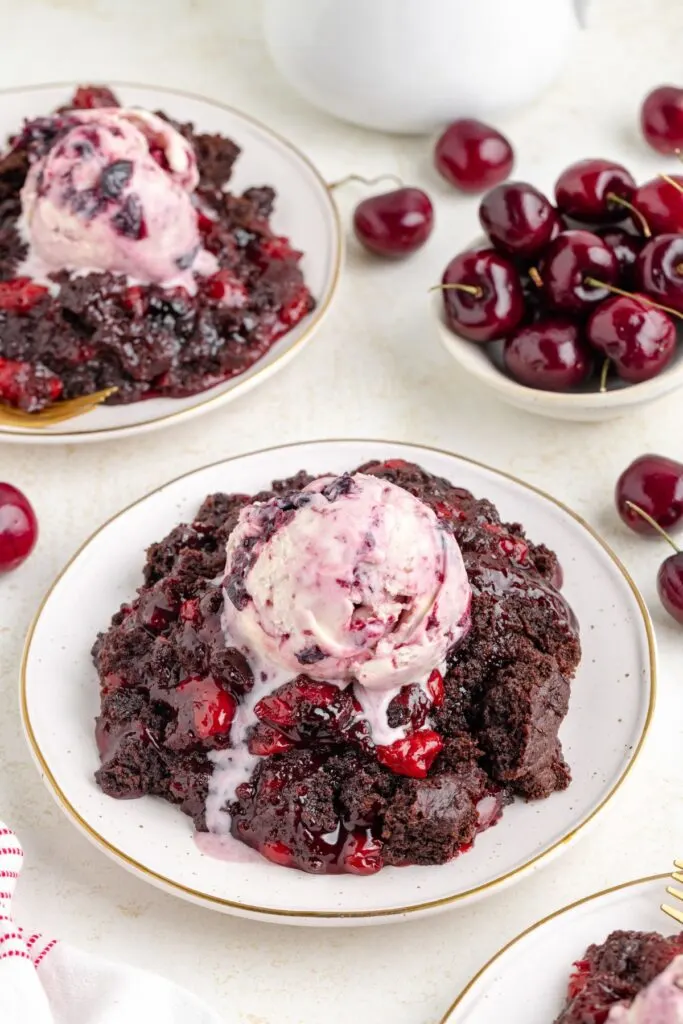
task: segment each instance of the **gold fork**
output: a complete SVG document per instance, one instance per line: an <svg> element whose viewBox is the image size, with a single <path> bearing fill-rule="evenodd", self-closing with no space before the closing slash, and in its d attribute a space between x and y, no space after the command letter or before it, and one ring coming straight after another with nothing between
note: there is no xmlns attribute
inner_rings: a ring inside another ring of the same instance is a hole
<svg viewBox="0 0 683 1024"><path fill-rule="evenodd" d="M680 924L683 924L683 911L666 904L661 904L661 910ZM674 865L676 869L671 876L678 884L683 884L683 860L675 860ZM676 899L683 901L683 890L671 886L667 886L666 892Z"/></svg>
<svg viewBox="0 0 683 1024"><path fill-rule="evenodd" d="M104 402L111 395L117 391L117 387L110 387L88 395L77 398L56 403L39 412L33 413L28 413L0 403L0 426L23 427L42 429L88 413Z"/></svg>

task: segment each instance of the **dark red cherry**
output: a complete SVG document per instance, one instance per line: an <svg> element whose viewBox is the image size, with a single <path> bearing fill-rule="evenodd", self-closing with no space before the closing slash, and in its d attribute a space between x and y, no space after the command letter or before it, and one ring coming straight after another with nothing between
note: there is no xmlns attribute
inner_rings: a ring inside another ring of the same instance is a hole
<svg viewBox="0 0 683 1024"><path fill-rule="evenodd" d="M6 572L17 568L30 554L35 546L38 535L38 525L34 511L29 501L21 491L9 484L0 482L0 572Z"/></svg>
<svg viewBox="0 0 683 1024"><path fill-rule="evenodd" d="M458 188L467 192L482 192L507 178L513 166L514 154L511 145L503 135L492 127L474 119L462 119L454 122L447 127L436 143L434 158L436 167L443 177Z"/></svg>
<svg viewBox="0 0 683 1024"><path fill-rule="evenodd" d="M615 366L619 376L630 383L637 383L650 379L658 374L670 363L676 349L676 327L671 316L655 307L644 298L637 295L629 296L614 296L601 303L591 316L586 327L586 337L588 342L605 354Z"/></svg>
<svg viewBox="0 0 683 1024"><path fill-rule="evenodd" d="M630 510L635 514L646 520L654 531L662 536L674 550L674 554L669 556L660 566L657 576L657 589L662 604L666 611L678 622L683 624L683 553L677 546L668 533L641 507L634 503L629 505Z"/></svg>
<svg viewBox="0 0 683 1024"><path fill-rule="evenodd" d="M668 84L655 89L648 94L641 107L640 121L644 137L651 147L663 154L670 154L683 147L683 89Z"/></svg>
<svg viewBox="0 0 683 1024"><path fill-rule="evenodd" d="M683 464L669 458L655 454L646 454L637 458L623 471L616 484L615 493L616 507L623 522L637 533L653 535L657 532L649 522L628 506L629 502L643 510L662 528L668 530L678 527L683 519Z"/></svg>
<svg viewBox="0 0 683 1024"><path fill-rule="evenodd" d="M592 282L614 284L618 275L618 265L615 255L609 247L599 236L585 230L569 230L561 233L549 245L545 253L541 269L544 293L549 304L558 309L572 313L579 313L588 310L608 296L608 289Z"/></svg>
<svg viewBox="0 0 683 1024"><path fill-rule="evenodd" d="M635 235L620 227L612 226L596 228L595 233L605 242L615 255L619 268L619 284L623 287L633 288L635 278L635 265L645 240L642 236Z"/></svg>
<svg viewBox="0 0 683 1024"><path fill-rule="evenodd" d="M678 551L663 562L658 572L657 581L658 594L665 610L679 623L683 624L683 552Z"/></svg>
<svg viewBox="0 0 683 1024"><path fill-rule="evenodd" d="M668 180L661 177L650 180L637 188L632 197L632 204L641 214L647 223L652 234L658 235L683 231L683 175L670 175ZM638 229L638 222L633 221Z"/></svg>
<svg viewBox="0 0 683 1024"><path fill-rule="evenodd" d="M448 264L442 279L444 308L446 320L452 331L474 341L485 342L506 336L520 323L525 313L524 298L521 282L515 266L506 258L491 248L478 251L470 251L459 254Z"/></svg>
<svg viewBox="0 0 683 1024"><path fill-rule="evenodd" d="M635 180L627 169L619 164L602 159L585 159L572 164L563 171L555 185L556 204L561 213L575 220L591 223L623 220L626 212L619 199L629 201L636 187Z"/></svg>
<svg viewBox="0 0 683 1024"><path fill-rule="evenodd" d="M495 187L484 196L479 207L479 218L483 228L496 247L508 255L530 258L540 253L561 228L559 217L549 200L532 185L522 182L508 182Z"/></svg>
<svg viewBox="0 0 683 1024"><path fill-rule="evenodd" d="M399 257L413 253L424 244L432 232L434 221L434 209L429 196L419 188L405 187L369 197L359 203L354 212L353 225L356 236L367 249L380 256Z"/></svg>
<svg viewBox="0 0 683 1024"><path fill-rule="evenodd" d="M503 350L504 365L510 376L526 386L542 390L563 391L578 386L587 378L591 371L591 359L585 345L581 342L579 329L576 323L565 317L548 317L519 328L505 342Z"/></svg>
<svg viewBox="0 0 683 1024"><path fill-rule="evenodd" d="M664 234L648 241L643 247L636 263L635 272L638 287L662 304L683 312L683 235L675 234Z"/></svg>

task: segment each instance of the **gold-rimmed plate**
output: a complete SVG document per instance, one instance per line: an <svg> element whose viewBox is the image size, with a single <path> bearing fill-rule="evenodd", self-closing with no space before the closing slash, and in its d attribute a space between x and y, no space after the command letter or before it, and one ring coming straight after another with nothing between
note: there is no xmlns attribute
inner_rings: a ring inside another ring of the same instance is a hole
<svg viewBox="0 0 683 1024"><path fill-rule="evenodd" d="M640 595L613 553L578 516L548 496L507 475L455 455L426 448L379 441L322 441L266 450L226 460L175 480L128 508L100 529L72 560L47 594L27 640L21 680L22 713L29 744L45 781L71 820L101 849L130 870L167 891L215 909L268 920L302 924L372 924L475 900L518 878L570 845L596 816L630 772L645 737L654 706L655 650L651 625ZM98 709L98 684L89 653L96 633L107 627L111 615L139 586L145 549L181 521L191 520L206 494L222 490L257 492L272 480L305 468L319 473L352 468L372 458L405 458L492 500L507 520L522 521L531 537L557 550L565 572L565 592L581 623L584 654L561 735L575 781L567 791L535 804L514 803L497 826L480 836L472 852L440 867L385 869L374 877L308 876L247 855L239 862L225 862L202 855L193 841L189 823L178 810L154 799L120 802L105 797L92 781L97 762L92 723Z"/></svg>
<svg viewBox="0 0 683 1024"><path fill-rule="evenodd" d="M182 399L152 399L123 406L102 406L82 417L42 429L0 425L0 441L31 444L82 443L136 435L186 420L234 400L274 374L304 349L329 309L337 287L343 256L343 241L338 212L327 185L311 161L293 145L259 122L224 104L189 93L163 88L116 82L111 84L124 104L153 110L162 109L179 121L192 121L201 131L218 132L235 140L242 149L229 187L238 193L251 186L269 184L278 191L272 223L277 233L290 236L295 247L305 252L300 265L317 304L316 309L281 339L246 372L201 394ZM27 117L45 114L67 101L76 87L72 84L31 86L0 91L0 145Z"/></svg>
<svg viewBox="0 0 683 1024"><path fill-rule="evenodd" d="M490 1024L494 1021L504 1021L508 1024L547 1024L556 1019L562 1008L573 963L580 959L589 945L602 943L613 930L655 931L666 935L680 933L680 929L658 909L664 896L668 875L657 875L619 885L583 899L552 914L525 931L499 951L469 983L443 1018L440 1024Z"/></svg>

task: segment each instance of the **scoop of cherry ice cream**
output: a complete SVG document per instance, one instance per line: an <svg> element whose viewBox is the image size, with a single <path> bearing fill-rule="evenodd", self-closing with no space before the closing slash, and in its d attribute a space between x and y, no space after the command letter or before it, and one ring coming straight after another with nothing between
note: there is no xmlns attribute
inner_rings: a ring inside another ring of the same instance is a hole
<svg viewBox="0 0 683 1024"><path fill-rule="evenodd" d="M44 120L32 136L50 140L50 145L31 149L32 161L22 192L22 229L30 251L22 271L37 280L59 270L123 273L141 283L182 284L194 291L193 273L213 273L217 268L215 258L202 248L193 194L199 179L195 156L191 146L169 122L144 110L115 108L69 111Z"/></svg>
<svg viewBox="0 0 683 1024"><path fill-rule="evenodd" d="M469 629L471 592L460 549L452 534L443 529L431 507L385 479L359 474L319 478L298 494L245 508L228 544L224 627L229 636L256 664L255 678L290 679L303 672L315 680L331 681L341 686L356 682L356 695L370 721L376 742L387 742L386 707L406 683L425 681Z"/></svg>

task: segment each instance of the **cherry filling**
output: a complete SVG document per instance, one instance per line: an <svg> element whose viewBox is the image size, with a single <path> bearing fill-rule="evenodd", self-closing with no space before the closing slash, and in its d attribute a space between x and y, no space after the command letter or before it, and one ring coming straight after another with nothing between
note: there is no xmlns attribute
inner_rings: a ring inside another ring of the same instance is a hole
<svg viewBox="0 0 683 1024"><path fill-rule="evenodd" d="M665 937L660 934L631 931L615 931L608 936L603 944L590 946L581 959L575 962L568 984L565 1006L554 1024L605 1024L614 1005L629 1007L636 996L652 982L675 958L683 953L683 935Z"/></svg>
<svg viewBox="0 0 683 1024"><path fill-rule="evenodd" d="M569 684L580 654L575 618L553 582L562 579L554 553L526 538L520 525L502 523L492 503L402 460L369 463L359 469L401 486L436 510L443 529L451 530L461 547L473 593L471 631L449 657L443 673L435 669L426 680L404 686L387 705L387 725L398 732L393 742L376 745L353 686L313 680L317 653L311 648L300 651L300 674L271 691L253 676L244 655L227 645L221 622L225 600L240 604L254 552L248 543L232 564L233 573L223 584L226 543L249 496L218 494L208 497L192 523L179 526L148 552L143 584L134 600L122 607L92 650L101 682L101 709L96 732L101 761L96 781L113 798L160 795L191 815L198 829L206 829L209 780L234 750L237 732L246 739L247 777L225 804L233 835L278 864L313 872L373 873L385 865L440 864L470 849L479 832L495 824L513 796L540 800L569 785L569 772L556 734L567 707ZM311 495L302 489L314 479L303 472L260 494L259 536L272 535ZM254 709L244 730L244 702Z"/></svg>

